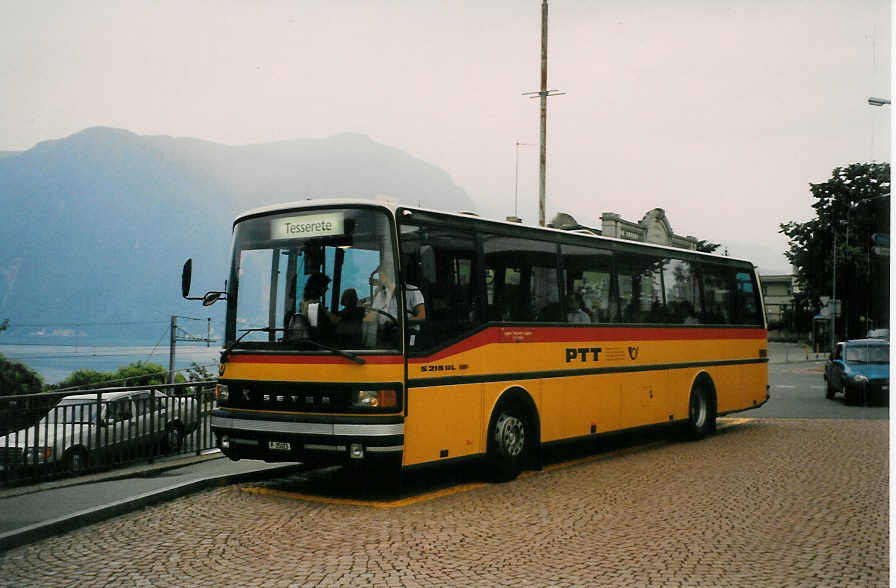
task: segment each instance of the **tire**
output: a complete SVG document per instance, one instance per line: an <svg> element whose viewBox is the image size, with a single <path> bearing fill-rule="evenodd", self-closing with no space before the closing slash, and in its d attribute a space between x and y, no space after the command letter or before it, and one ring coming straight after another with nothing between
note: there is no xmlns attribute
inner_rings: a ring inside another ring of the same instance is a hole
<svg viewBox="0 0 896 588"><path fill-rule="evenodd" d="M166 451L169 453L175 453L180 452L183 444L183 432L180 426L171 423L166 429L164 441Z"/></svg>
<svg viewBox="0 0 896 588"><path fill-rule="evenodd" d="M703 438L710 432L715 429L716 411L710 390L707 386L698 383L692 388L689 403L688 420L686 426L686 438L693 440L698 440Z"/></svg>
<svg viewBox="0 0 896 588"><path fill-rule="evenodd" d="M515 479L521 471L532 442L532 436L533 432L527 418L518 406L511 404L502 404L496 411L496 416L489 430L488 447L488 459L490 466L490 472L495 481L503 482Z"/></svg>
<svg viewBox="0 0 896 588"><path fill-rule="evenodd" d="M88 454L82 449L75 448L66 453L65 460L66 471L74 475L80 475L87 471L88 463Z"/></svg>

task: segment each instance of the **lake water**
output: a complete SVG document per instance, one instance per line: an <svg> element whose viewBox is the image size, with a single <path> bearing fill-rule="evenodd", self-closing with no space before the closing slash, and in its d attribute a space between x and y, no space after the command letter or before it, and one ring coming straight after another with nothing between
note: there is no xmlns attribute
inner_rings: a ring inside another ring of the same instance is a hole
<svg viewBox="0 0 896 588"><path fill-rule="evenodd" d="M103 372L112 372L131 363L139 361L160 364L167 370L169 363L169 346L121 346L109 345L103 346L81 345L42 345L0 344L0 354L9 359L23 363L39 374L46 384L53 384L63 380L76 370L87 369ZM178 344L176 348L175 369L179 371L190 367L193 362L206 368L216 377L220 347L213 346Z"/></svg>

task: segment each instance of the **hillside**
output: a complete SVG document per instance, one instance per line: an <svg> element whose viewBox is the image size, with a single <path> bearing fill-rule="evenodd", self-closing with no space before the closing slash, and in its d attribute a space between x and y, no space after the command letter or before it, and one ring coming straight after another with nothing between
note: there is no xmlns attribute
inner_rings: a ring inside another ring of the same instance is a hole
<svg viewBox="0 0 896 588"><path fill-rule="evenodd" d="M102 342L155 342L172 314L208 317L207 310L179 299L179 273L185 258L193 257L195 289L223 287L232 218L242 210L284 201L341 196L365 198L387 195L400 202L450 209L475 209L470 199L443 170L360 134L342 134L327 138L230 147L197 139L137 135L126 130L96 127L59 140L46 141L25 152L3 152L0 156L0 210L9 211L0 229L0 319L10 318L10 329L2 334L3 342ZM213 307L215 320L222 318L222 308Z"/></svg>

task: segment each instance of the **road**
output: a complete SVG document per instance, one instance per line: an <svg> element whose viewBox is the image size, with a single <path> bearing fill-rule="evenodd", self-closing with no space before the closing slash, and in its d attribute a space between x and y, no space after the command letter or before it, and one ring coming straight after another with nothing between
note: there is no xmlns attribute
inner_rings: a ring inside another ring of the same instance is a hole
<svg viewBox="0 0 896 588"><path fill-rule="evenodd" d="M129 585L183 586L308 585L455 586L887 586L889 581L888 407L846 407L840 399L825 400L820 364L770 364L771 400L762 408L721 419L718 433L698 442L685 442L663 430L627 435L550 450L543 471L529 472L507 484L488 484L474 467L443 468L407 474L401 493L348 484L336 469L309 471L209 489L0 554L0 586Z"/></svg>
<svg viewBox="0 0 896 588"><path fill-rule="evenodd" d="M752 418L876 419L889 419L889 410L887 406L849 406L844 403L842 394L838 394L834 399L826 399L823 376L824 362L805 362L803 363L773 363L769 365L769 379L771 399L761 408L743 413Z"/></svg>

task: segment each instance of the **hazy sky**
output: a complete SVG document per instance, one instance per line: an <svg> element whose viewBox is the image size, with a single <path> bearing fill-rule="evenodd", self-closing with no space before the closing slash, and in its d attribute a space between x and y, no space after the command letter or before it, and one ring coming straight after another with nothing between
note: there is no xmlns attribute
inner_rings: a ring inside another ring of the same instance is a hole
<svg viewBox="0 0 896 588"><path fill-rule="evenodd" d="M232 145L360 132L439 166L473 197L484 215L503 218L514 211L515 141L538 144L538 103L520 94L539 89L541 0L480 0L215 2L28 2L0 0L0 150L19 150L96 125L122 127L138 133L196 137ZM890 97L891 12L888 0L593 0L550 0L549 87L568 93L549 100L547 206L549 220L557 210L571 213L582 224L599 227L601 212L612 211L637 221L652 207L664 208L675 232L725 244L731 255L753 259L763 272L786 271L785 239L777 233L780 222L812 218L809 182L825 181L835 166L890 158L890 108L869 107L868 96ZM537 222L538 147L522 146L519 152L519 213L527 223Z"/></svg>

